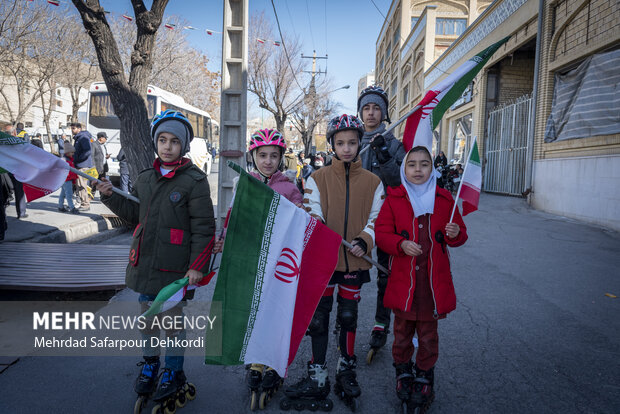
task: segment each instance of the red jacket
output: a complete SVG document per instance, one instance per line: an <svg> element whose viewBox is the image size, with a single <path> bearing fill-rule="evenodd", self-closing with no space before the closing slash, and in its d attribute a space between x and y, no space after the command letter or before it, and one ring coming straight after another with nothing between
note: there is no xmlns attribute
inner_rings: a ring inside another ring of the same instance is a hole
<svg viewBox="0 0 620 414"><path fill-rule="evenodd" d="M411 310L415 287L415 275L416 259L404 253L400 245L404 240L412 240L419 243L418 230L418 220L414 218L413 210L405 189L402 185L398 187L388 187L388 194L375 224L377 246L390 255L390 274L384 298L384 305L389 308L405 311ZM443 189L437 187L434 212L430 217L430 228L431 250L428 262L428 270L435 308L434 312L436 316L447 314L456 308L456 297L451 274L449 256L446 244L451 247L456 247L464 244L467 239L466 227L457 208L452 222L459 224L460 230L459 235L454 239L448 239L445 235L445 227L449 220L454 201L450 193ZM437 241L438 237L446 240L443 245Z"/></svg>
<svg viewBox="0 0 620 414"><path fill-rule="evenodd" d="M74 182L77 178L78 177L77 174L70 170L67 176L66 181L70 181ZM66 162L70 165L68 166L75 168L73 157L70 157L65 155L64 157Z"/></svg>

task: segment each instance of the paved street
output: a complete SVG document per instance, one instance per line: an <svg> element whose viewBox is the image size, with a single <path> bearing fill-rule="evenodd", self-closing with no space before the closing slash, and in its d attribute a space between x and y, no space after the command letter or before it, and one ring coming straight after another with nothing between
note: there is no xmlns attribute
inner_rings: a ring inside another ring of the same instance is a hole
<svg viewBox="0 0 620 414"><path fill-rule="evenodd" d="M530 209L523 199L483 194L480 201L480 209L465 218L470 238L465 246L451 250L458 302L456 311L440 322L440 356L436 371L436 401L430 410L434 413L620 413L620 311L620 299L609 297L606 293L620 296L620 237L618 233ZM133 385L138 357L24 357L0 374L2 412L36 413L41 412L87 412L104 413L131 412L135 399ZM376 286L372 282L363 288L356 348L359 359L358 378L362 386L361 413L397 412L399 404L394 391L394 377L389 348L381 350L372 366L366 365L367 341L373 320ZM179 412L233 413L249 411L248 393L244 383L244 367L204 366L198 356L186 359L186 375L198 387L198 397ZM289 384L301 377L310 354L310 338L305 338L290 371ZM332 335L328 357L330 377L334 379L337 351ZM213 283L197 292L196 299L206 301L212 296ZM129 237L124 234L105 243L129 244ZM278 412L279 392L265 412ZM349 412L340 401L335 401L334 413ZM135 293L124 289L118 297L133 300ZM217 180L214 172L209 181Z"/></svg>

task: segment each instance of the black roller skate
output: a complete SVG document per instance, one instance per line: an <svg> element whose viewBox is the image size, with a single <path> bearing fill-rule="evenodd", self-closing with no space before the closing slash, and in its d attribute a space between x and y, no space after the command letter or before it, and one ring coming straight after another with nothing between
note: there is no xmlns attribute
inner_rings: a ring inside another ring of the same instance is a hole
<svg viewBox="0 0 620 414"><path fill-rule="evenodd" d="M336 377L336 382L334 385L334 392L354 413L359 407L359 402L357 399L361 394L361 390L356 379L356 356L349 358L340 355L338 362Z"/></svg>
<svg viewBox="0 0 620 414"><path fill-rule="evenodd" d="M274 369L268 368L265 373L261 385L262 389L259 400L259 407L261 410L266 408L267 403L269 402L271 398L277 391L283 383L282 379Z"/></svg>
<svg viewBox="0 0 620 414"><path fill-rule="evenodd" d="M415 377L413 373L413 364L410 362L406 363L398 364L393 364L396 370L396 392L398 397L401 402L402 412L405 414L409 412L410 407L412 407L411 400L410 402L412 396Z"/></svg>
<svg viewBox="0 0 620 414"><path fill-rule="evenodd" d="M247 366L248 371L247 376L247 384L250 390L250 410L253 411L258 407L259 396L263 370L264 365L260 364L251 364Z"/></svg>
<svg viewBox="0 0 620 414"><path fill-rule="evenodd" d="M434 399L434 367L427 371L422 370L415 366L415 376L413 392L411 400L412 405L414 408L414 413L425 413L429 408Z"/></svg>
<svg viewBox="0 0 620 414"><path fill-rule="evenodd" d="M193 400L196 396L196 389L194 385L186 382L186 378L183 371L174 371L166 367L160 374L161 379L159 386L153 398L157 403L153 409L151 414L174 414L177 408L183 408L188 400Z"/></svg>
<svg viewBox="0 0 620 414"><path fill-rule="evenodd" d="M284 390L285 397L280 400L280 409L287 411L293 408L298 411L308 409L312 411L319 409L323 411L331 411L333 407L333 402L328 397L330 390L330 385L327 372L325 365L315 364L308 362L308 376L304 378L297 383Z"/></svg>
<svg viewBox="0 0 620 414"><path fill-rule="evenodd" d="M369 342L370 349L369 349L366 360L367 364L371 364L373 360L379 349L383 347L386 343L387 339L387 335L389 334L389 329L379 329L375 328L371 333L371 336Z"/></svg>
<svg viewBox="0 0 620 414"><path fill-rule="evenodd" d="M150 396L156 390L157 384L158 373L160 365L159 357L145 357L143 361L139 362L137 365L142 367L140 373L136 379L134 387L135 392L139 395L134 406L134 414L140 414L147 404Z"/></svg>

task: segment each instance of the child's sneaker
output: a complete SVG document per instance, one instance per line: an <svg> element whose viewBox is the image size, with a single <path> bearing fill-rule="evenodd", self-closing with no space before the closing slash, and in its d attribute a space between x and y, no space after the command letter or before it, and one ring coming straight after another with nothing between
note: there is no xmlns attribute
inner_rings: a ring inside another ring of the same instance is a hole
<svg viewBox="0 0 620 414"><path fill-rule="evenodd" d="M67 207L63 206L61 207L60 208L59 206L58 211L63 212L67 212L70 210Z"/></svg>

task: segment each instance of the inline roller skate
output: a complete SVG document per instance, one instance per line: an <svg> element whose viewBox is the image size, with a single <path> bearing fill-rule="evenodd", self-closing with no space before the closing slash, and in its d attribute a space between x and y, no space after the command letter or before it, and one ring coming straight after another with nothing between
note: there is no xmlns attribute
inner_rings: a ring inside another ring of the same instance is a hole
<svg viewBox="0 0 620 414"><path fill-rule="evenodd" d="M359 400L356 399L361 395L361 390L356 379L356 357L354 356L349 358L342 356L339 357L336 376L336 381L334 385L334 392L340 399L344 401L346 406L350 408L353 413L359 408Z"/></svg>
<svg viewBox="0 0 620 414"><path fill-rule="evenodd" d="M157 385L157 381L160 364L159 357L145 357L143 361L139 362L136 366L141 366L142 368L135 382L134 387L135 392L139 395L134 406L134 414L140 414L141 412L146 406L150 397L156 389Z"/></svg>
<svg viewBox="0 0 620 414"><path fill-rule="evenodd" d="M166 368L160 374L161 381L153 399L157 403L150 414L175 414L177 407L181 408L185 406L188 400L193 400L196 396L196 389L194 385L187 382L186 377L183 371L176 371Z"/></svg>
<svg viewBox="0 0 620 414"><path fill-rule="evenodd" d="M435 397L434 390L434 367L426 371L419 369L416 365L415 370L415 378L413 386L413 393L411 398L411 402L414 409L414 414L421 414L426 412L429 408Z"/></svg>
<svg viewBox="0 0 620 414"><path fill-rule="evenodd" d="M387 340L387 336L389 333L389 329L375 327L371 333L369 344L370 348L367 355L366 362L370 365L380 348L381 348L385 345Z"/></svg>
<svg viewBox="0 0 620 414"><path fill-rule="evenodd" d="M261 385L262 390L260 394L259 403L259 409L265 409L267 404L271 398L277 391L284 381L282 379L274 369L268 368L265 373Z"/></svg>
<svg viewBox="0 0 620 414"><path fill-rule="evenodd" d="M287 411L293 408L298 411L307 409L314 411L320 409L323 411L331 411L333 407L333 402L328 397L330 390L330 385L327 370L325 365L315 364L308 362L308 375L297 383L285 389L285 397L280 400L280 409Z"/></svg>
<svg viewBox="0 0 620 414"><path fill-rule="evenodd" d="M393 364L396 370L396 392L401 404L403 414L407 414L412 406L411 401L410 402L412 396L415 377L413 373L413 364L409 362L407 363L397 364Z"/></svg>
<svg viewBox="0 0 620 414"><path fill-rule="evenodd" d="M248 371L247 376L247 384L250 390L250 410L253 411L258 407L259 393L262 380L263 366L262 364L251 364L247 366Z"/></svg>

